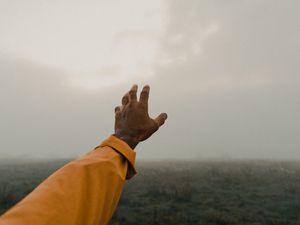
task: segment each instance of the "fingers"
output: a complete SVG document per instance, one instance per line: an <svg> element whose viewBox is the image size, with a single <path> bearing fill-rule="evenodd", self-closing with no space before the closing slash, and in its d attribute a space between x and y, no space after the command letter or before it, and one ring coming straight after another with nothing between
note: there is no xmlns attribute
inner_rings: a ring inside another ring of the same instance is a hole
<svg viewBox="0 0 300 225"><path fill-rule="evenodd" d="M137 100L137 92L138 86L137 85L133 85L133 86L129 92L128 95L129 93L129 98L131 102L136 102Z"/></svg>
<svg viewBox="0 0 300 225"><path fill-rule="evenodd" d="M144 85L142 92L141 90L140 98L139 102L144 104L147 105L148 103L150 88L149 84L148 86L147 84L145 87Z"/></svg>
<svg viewBox="0 0 300 225"><path fill-rule="evenodd" d="M124 105L128 104L129 100L129 94L127 93L123 96L122 101L122 105Z"/></svg>
<svg viewBox="0 0 300 225"><path fill-rule="evenodd" d="M118 107L115 107L115 112L116 114L120 112L121 110L120 106L116 106Z"/></svg>
<svg viewBox="0 0 300 225"><path fill-rule="evenodd" d="M167 114L165 113L161 113L155 120L159 127L163 125L164 124L166 119L167 119Z"/></svg>
<svg viewBox="0 0 300 225"><path fill-rule="evenodd" d="M129 101L134 102L138 101L137 100L137 93L138 87L137 85L133 85L129 92L124 95L122 99L122 105L125 105L129 103ZM140 98L140 102L146 105L148 104L149 94L150 90L150 86L149 85L145 85L147 86L144 86L142 92L141 90Z"/></svg>

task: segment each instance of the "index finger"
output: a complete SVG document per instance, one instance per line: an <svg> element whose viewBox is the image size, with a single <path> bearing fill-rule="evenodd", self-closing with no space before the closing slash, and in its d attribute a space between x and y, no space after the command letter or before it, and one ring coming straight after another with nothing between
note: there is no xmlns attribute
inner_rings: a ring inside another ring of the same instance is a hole
<svg viewBox="0 0 300 225"><path fill-rule="evenodd" d="M128 94L129 94L129 98L131 102L136 102L137 100L137 91L138 87L135 83L135 85L133 85L131 89Z"/></svg>

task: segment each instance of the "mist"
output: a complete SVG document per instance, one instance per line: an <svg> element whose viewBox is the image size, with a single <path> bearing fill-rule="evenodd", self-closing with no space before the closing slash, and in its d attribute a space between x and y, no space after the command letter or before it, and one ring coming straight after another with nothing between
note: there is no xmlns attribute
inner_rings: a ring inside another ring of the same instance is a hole
<svg viewBox="0 0 300 225"><path fill-rule="evenodd" d="M137 157L141 159L241 159L300 159L299 147L300 143L300 69L298 64L300 48L300 5L299 1L168 1L129 1L125 6L118 1L77 1L43 2L32 0L27 2L7 1L0 2L0 98L1 105L0 118L0 158L77 157L89 151L113 132L115 106L119 105L122 97L134 82L139 84L139 90L146 84L151 85L150 114L155 117L162 112L168 112L167 122L152 138L137 146Z"/></svg>

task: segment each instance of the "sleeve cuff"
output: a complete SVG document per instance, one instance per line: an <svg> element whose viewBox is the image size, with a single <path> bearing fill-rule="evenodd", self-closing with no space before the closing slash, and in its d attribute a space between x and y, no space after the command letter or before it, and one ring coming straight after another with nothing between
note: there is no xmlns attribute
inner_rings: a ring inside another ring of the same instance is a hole
<svg viewBox="0 0 300 225"><path fill-rule="evenodd" d="M129 164L127 172L126 179L130 179L131 178L135 175L137 174L135 167L135 163L136 153L127 143L120 139L112 135L110 137L101 143L100 147L108 146L112 148L123 156L128 160Z"/></svg>

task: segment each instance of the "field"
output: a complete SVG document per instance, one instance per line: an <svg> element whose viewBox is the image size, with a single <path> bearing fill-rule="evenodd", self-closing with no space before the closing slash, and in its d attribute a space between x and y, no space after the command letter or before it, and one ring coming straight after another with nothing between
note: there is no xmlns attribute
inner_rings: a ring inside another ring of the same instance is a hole
<svg viewBox="0 0 300 225"><path fill-rule="evenodd" d="M280 225L300 225L300 162L294 161L180 161L140 162L137 166L139 175L126 183L120 203L110 225L162 225L177 224L184 225L188 224L215 225ZM0 166L0 214L4 212L28 193L39 183L56 169L66 162L62 160L54 160L50 161L1 161Z"/></svg>

